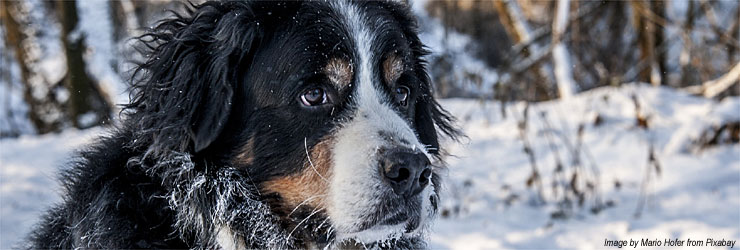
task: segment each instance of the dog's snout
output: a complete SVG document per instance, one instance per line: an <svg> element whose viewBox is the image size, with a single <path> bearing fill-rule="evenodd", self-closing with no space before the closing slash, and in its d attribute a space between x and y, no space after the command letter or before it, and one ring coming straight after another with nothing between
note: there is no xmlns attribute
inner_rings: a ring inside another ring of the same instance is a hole
<svg viewBox="0 0 740 250"><path fill-rule="evenodd" d="M429 160L423 153L415 153L404 151L393 151L383 155L381 162L383 176L387 181L395 193L404 197L410 197L415 195L422 191L425 186L429 183L432 174Z"/></svg>

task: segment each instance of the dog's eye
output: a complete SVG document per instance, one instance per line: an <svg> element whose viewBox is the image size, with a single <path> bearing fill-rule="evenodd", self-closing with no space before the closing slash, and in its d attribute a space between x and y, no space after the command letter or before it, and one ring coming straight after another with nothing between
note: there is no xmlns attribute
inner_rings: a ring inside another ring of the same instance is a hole
<svg viewBox="0 0 740 250"><path fill-rule="evenodd" d="M301 100L304 105L309 106L315 106L324 104L328 103L328 98L326 92L321 88L316 87L318 88L313 88L309 89L301 95Z"/></svg>
<svg viewBox="0 0 740 250"><path fill-rule="evenodd" d="M397 102L402 106L406 106L408 97L410 93L410 91L408 87L404 86L398 86L395 90L395 97Z"/></svg>

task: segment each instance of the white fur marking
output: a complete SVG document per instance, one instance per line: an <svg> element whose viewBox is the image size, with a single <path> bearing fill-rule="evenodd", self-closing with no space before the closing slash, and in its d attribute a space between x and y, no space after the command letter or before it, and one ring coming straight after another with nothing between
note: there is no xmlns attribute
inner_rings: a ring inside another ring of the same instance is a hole
<svg viewBox="0 0 740 250"><path fill-rule="evenodd" d="M224 250L235 250L246 249L245 245L241 240L237 238L231 229L227 226L223 226L218 229L216 240L219 247Z"/></svg>
<svg viewBox="0 0 740 250"><path fill-rule="evenodd" d="M343 14L357 50L357 87L354 91L354 101L356 110L351 121L338 130L332 157L334 168L334 173L331 178L327 211L337 232L337 243L350 238L366 243L385 240L403 235L405 223L389 226L377 226L357 233L359 227L368 214L373 213L381 200L381 193L389 188L379 178L377 162L377 150L385 146L389 146L391 142L379 136L380 132L391 134L393 143L398 143L402 140L408 141L411 147L429 157L424 145L420 143L413 129L389 104L386 96L379 87L380 74L374 74L380 70L373 68L373 62L381 58L373 55L371 46L376 36L367 26L367 21L355 5L345 2L330 2L339 14ZM430 217L428 211L432 211L428 197L430 188L426 188L424 192L422 217ZM429 220L425 218L421 218L421 223Z"/></svg>

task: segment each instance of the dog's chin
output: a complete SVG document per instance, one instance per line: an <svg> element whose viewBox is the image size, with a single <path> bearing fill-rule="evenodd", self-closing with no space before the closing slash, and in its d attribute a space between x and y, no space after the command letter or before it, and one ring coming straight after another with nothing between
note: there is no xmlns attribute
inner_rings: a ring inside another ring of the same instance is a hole
<svg viewBox="0 0 740 250"><path fill-rule="evenodd" d="M382 214L378 214L377 220L361 223L363 226L352 232L336 232L335 239L338 246L352 246L372 244L374 243L383 244L395 240L403 238L409 239L423 237L429 226L430 222L436 214L437 208L437 195L434 191L434 188L428 188L419 195L420 202L416 209L403 208L395 213Z"/></svg>
<svg viewBox="0 0 740 250"><path fill-rule="evenodd" d="M402 238L410 238L421 237L422 235L421 231L424 226L412 221L420 219L409 219L400 223L389 225L391 224L378 224L362 231L350 233L345 233L337 232L336 239L337 244L342 248L342 246L352 246L372 244L374 243L381 244Z"/></svg>

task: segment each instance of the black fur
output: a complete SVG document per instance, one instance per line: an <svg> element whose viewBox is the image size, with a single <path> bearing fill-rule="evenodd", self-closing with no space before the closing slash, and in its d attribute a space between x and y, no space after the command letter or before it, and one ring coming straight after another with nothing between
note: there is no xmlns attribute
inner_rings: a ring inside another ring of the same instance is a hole
<svg viewBox="0 0 740 250"><path fill-rule="evenodd" d="M237 230L234 235L243 240L247 248L323 246L332 240L332 233L320 226L321 220L310 221L294 237L288 237L296 218L303 218L309 211L298 211L296 217L286 218L277 212L280 198L274 194L260 193L260 184L275 177L297 173L305 164L304 143L311 147L347 119L353 103L349 93L331 93L345 102L337 103L331 111L318 109L308 112L293 104L301 91L325 80L315 73L333 56L351 54L352 42L340 38L347 35L328 7L318 2L255 2L229 1L190 6L184 14L175 13L141 38L144 53L149 59L138 67L134 78L132 102L126 106L123 123L80 153L77 159L62 175L64 199L44 215L28 241L28 248L216 248L217 225L227 225ZM362 4L368 16L391 19L398 24L399 30L389 30L378 50L387 50L392 44L413 62L411 79L416 90L414 105L407 110L400 110L414 127L422 143L430 146L430 153L439 156L438 130L453 138L460 135L453 125L452 117L434 100L423 56L427 53L416 34L416 27L407 6L390 2L367 2ZM254 143L255 159L250 165L236 165L233 160L250 139ZM419 248L425 244L418 239L401 238L381 247ZM435 187L440 185L436 174L433 179Z"/></svg>

